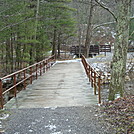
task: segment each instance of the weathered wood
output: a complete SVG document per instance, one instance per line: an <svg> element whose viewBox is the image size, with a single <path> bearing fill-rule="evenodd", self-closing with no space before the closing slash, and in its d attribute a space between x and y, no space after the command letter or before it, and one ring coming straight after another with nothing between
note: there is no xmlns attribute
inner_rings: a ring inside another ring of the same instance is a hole
<svg viewBox="0 0 134 134"><path fill-rule="evenodd" d="M98 89L98 102L101 103L101 75L96 72L90 65L89 62L88 64L84 56L82 54L81 58L82 56L82 62L85 69L85 70L90 82L91 82L91 85L94 89L94 93L96 96L96 89Z"/></svg>

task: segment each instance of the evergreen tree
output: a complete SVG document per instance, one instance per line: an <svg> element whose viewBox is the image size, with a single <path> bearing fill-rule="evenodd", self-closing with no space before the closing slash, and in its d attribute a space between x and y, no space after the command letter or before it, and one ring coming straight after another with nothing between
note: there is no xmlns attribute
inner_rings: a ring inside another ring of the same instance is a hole
<svg viewBox="0 0 134 134"><path fill-rule="evenodd" d="M10 73L42 59L46 56L46 52L50 50L51 47L54 55L55 54L56 54L57 47L57 43L62 44L63 40L68 38L73 35L74 27L74 21L71 17L71 13L73 9L71 9L68 5L69 0L59 0L55 1L43 0L45 1L37 0L23 0L25 1L17 0L1 0L0 5L0 44L2 49L0 51L0 61L4 61L2 65L6 72L6 73Z"/></svg>

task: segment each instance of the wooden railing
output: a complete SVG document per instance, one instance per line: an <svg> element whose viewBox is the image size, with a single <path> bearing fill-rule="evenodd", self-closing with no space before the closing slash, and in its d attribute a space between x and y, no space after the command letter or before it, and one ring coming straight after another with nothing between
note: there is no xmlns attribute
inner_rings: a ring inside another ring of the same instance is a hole
<svg viewBox="0 0 134 134"><path fill-rule="evenodd" d="M23 69L6 76L2 78L0 78L0 107L3 108L5 102L4 101L4 95L9 92L12 91L14 92L14 97L16 97L17 91L17 86L21 84L23 84L25 90L26 88L26 80L30 80L30 83L31 85L34 78L34 76L37 80L39 75L41 76L43 72L44 73L52 66L55 61L55 57L54 55L46 59L34 64ZM11 85L7 90L7 88L4 90L3 91L4 87L3 89L4 80L6 80L7 79L11 79L9 80L13 82L12 83Z"/></svg>
<svg viewBox="0 0 134 134"><path fill-rule="evenodd" d="M94 70L86 60L84 56L82 54L81 58L82 56L82 62L85 69L85 70L90 82L91 82L91 86L94 87L94 93L96 96L98 91L98 102L101 103L101 77L99 73Z"/></svg>

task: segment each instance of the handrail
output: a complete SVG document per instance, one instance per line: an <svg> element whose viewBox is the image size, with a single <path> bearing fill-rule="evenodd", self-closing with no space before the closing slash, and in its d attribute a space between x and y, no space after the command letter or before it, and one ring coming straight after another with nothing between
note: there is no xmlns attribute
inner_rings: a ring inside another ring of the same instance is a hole
<svg viewBox="0 0 134 134"><path fill-rule="evenodd" d="M84 56L85 55L81 55L81 59L84 67L87 75L89 79L90 83L91 81L91 86L94 87L94 94L97 95L96 91L97 91L98 88L98 102L101 103L101 77L99 73L94 70L95 69L91 67L91 66L86 60Z"/></svg>
<svg viewBox="0 0 134 134"><path fill-rule="evenodd" d="M14 90L14 97L16 97L17 91L17 87L18 85L23 83L24 87L25 90L26 88L26 80L30 79L30 84L32 84L34 73L37 80L38 78L38 72L41 77L42 73L44 73L52 66L56 59L55 60L55 55L52 56L39 62L29 66L13 73L8 75L1 78L0 79L0 106L3 110L4 104L4 98L3 98L6 93L12 90ZM7 79L8 78L12 79L13 82L11 87L10 87L4 91L3 90L3 80ZM19 81L17 81L17 78L20 74L22 77L23 78Z"/></svg>

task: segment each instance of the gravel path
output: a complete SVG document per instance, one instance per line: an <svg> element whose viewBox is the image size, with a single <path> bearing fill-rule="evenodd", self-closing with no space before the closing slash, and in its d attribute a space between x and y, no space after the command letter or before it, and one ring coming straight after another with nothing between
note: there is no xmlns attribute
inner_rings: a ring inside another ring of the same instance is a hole
<svg viewBox="0 0 134 134"><path fill-rule="evenodd" d="M7 111L10 115L3 123L4 127L4 131L3 134L115 134L111 127L107 124L102 123L103 121L102 119L100 122L98 111L97 113L98 109L96 106L92 106L88 107L70 107L54 108L50 108L22 109L14 109Z"/></svg>

